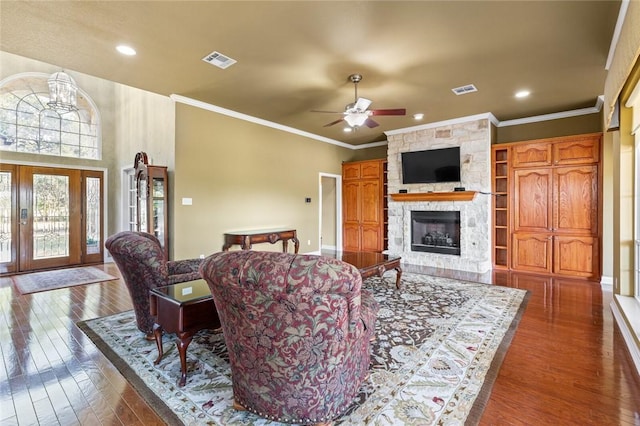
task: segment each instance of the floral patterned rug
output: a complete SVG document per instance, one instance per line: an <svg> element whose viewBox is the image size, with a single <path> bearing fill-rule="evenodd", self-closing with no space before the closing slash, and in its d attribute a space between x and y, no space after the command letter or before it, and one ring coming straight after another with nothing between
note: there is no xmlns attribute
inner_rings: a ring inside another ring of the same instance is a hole
<svg viewBox="0 0 640 426"><path fill-rule="evenodd" d="M334 424L339 425L429 425L436 424L459 425L478 422L500 365L526 304L526 291L509 288L415 274L405 272L402 277L402 290L395 290L395 276L376 277L365 280L365 287L373 291L376 299L381 304L376 327L377 341L373 344L371 373L353 404ZM181 369L173 335L164 335L164 358L156 367L152 364L157 355L156 345L141 338L132 311L86 321L78 324L169 424L254 425L278 425L247 412L238 412L232 408L232 387L227 355L222 335L203 330L195 336L187 351L188 372L187 383L182 389L176 385Z"/></svg>

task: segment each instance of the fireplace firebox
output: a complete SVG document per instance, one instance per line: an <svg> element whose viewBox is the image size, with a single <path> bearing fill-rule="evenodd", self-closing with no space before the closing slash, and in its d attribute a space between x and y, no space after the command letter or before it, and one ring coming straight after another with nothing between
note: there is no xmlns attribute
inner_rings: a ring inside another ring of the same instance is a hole
<svg viewBox="0 0 640 426"><path fill-rule="evenodd" d="M460 211L411 211L411 250L416 251L455 255L461 255L460 244Z"/></svg>

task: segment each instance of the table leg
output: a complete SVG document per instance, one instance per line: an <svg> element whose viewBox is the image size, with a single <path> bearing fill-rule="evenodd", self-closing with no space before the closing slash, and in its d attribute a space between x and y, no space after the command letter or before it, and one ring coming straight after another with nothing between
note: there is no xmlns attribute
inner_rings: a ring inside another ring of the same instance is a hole
<svg viewBox="0 0 640 426"><path fill-rule="evenodd" d="M297 254L299 249L299 240L295 237L293 237L292 240L294 243L294 250L295 254Z"/></svg>
<svg viewBox="0 0 640 426"><path fill-rule="evenodd" d="M251 238L248 234L247 236L244 236L243 239L241 246L242 250L250 250L252 247Z"/></svg>
<svg viewBox="0 0 640 426"><path fill-rule="evenodd" d="M193 333L179 333L178 336L177 342L176 342L180 358L181 366L181 377L178 383L180 387L184 386L186 383L187 370L186 363L186 352L189 345L193 337Z"/></svg>
<svg viewBox="0 0 640 426"><path fill-rule="evenodd" d="M154 365L157 365L159 363L163 356L162 338L162 334L163 330L161 325L157 324L154 324L153 328L153 332L158 351L158 356L156 360L154 361Z"/></svg>
<svg viewBox="0 0 640 426"><path fill-rule="evenodd" d="M399 289L401 288L401 281L402 269L399 264L395 269L397 271L396 284L396 288Z"/></svg>
<svg viewBox="0 0 640 426"><path fill-rule="evenodd" d="M288 241L287 239L283 239L282 241L283 245L283 251L284 253L288 252Z"/></svg>

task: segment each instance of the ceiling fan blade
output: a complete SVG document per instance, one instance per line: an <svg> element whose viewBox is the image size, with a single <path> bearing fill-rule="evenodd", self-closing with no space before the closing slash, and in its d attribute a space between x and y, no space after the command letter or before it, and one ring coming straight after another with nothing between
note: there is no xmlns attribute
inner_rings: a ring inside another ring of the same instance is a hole
<svg viewBox="0 0 640 426"><path fill-rule="evenodd" d="M342 111L336 111L318 110L311 110L311 112L320 113L329 113L340 114L344 114L344 112Z"/></svg>
<svg viewBox="0 0 640 426"><path fill-rule="evenodd" d="M397 115L401 116L402 115L406 115L406 109L402 108L398 109L378 109L370 110L371 115Z"/></svg>
<svg viewBox="0 0 640 426"><path fill-rule="evenodd" d="M334 121L323 126L324 127L329 127L339 123L345 120L342 118L339 119Z"/></svg>
<svg viewBox="0 0 640 426"><path fill-rule="evenodd" d="M372 102L371 100L364 98L358 98L354 106L355 109L359 111L366 111L371 104Z"/></svg>
<svg viewBox="0 0 640 426"><path fill-rule="evenodd" d="M368 127L371 128L373 128L379 126L379 124L370 118L367 118L367 119L364 124Z"/></svg>

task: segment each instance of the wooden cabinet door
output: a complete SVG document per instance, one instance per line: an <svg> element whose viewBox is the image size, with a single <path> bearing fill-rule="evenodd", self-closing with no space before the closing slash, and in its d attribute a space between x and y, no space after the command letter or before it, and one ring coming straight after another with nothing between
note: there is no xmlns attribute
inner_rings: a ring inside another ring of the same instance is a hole
<svg viewBox="0 0 640 426"><path fill-rule="evenodd" d="M554 247L553 272L558 274L567 275L578 277L593 278L599 279L599 242L598 238L579 236L556 236L554 239Z"/></svg>
<svg viewBox="0 0 640 426"><path fill-rule="evenodd" d="M560 142L553 144L553 152L554 164L558 165L597 164L600 158L600 136L597 135L564 142Z"/></svg>
<svg viewBox="0 0 640 426"><path fill-rule="evenodd" d="M343 185L343 219L345 224L352 223L357 224L360 219L360 183L356 181L354 182L345 182Z"/></svg>
<svg viewBox="0 0 640 426"><path fill-rule="evenodd" d="M553 231L557 233L589 235L597 235L598 227L598 176L597 165L590 166L560 167L554 170L554 182Z"/></svg>
<svg viewBox="0 0 640 426"><path fill-rule="evenodd" d="M361 166L358 162L354 164L343 164L342 170L342 174L343 180L349 180L360 179L361 175L360 170L361 172Z"/></svg>
<svg viewBox="0 0 640 426"><path fill-rule="evenodd" d="M512 249L513 254L512 259L512 266L514 270L544 273L552 273L552 239L549 234L531 233L513 234Z"/></svg>
<svg viewBox="0 0 640 426"><path fill-rule="evenodd" d="M361 251L381 251L382 237L381 233L381 229L379 225L363 225L361 228Z"/></svg>
<svg viewBox="0 0 640 426"><path fill-rule="evenodd" d="M365 180L361 181L360 194L361 205L360 208L360 217L362 224L374 225L379 225L381 221L381 209L380 182L377 180Z"/></svg>
<svg viewBox="0 0 640 426"><path fill-rule="evenodd" d="M552 146L548 143L532 143L530 144L517 145L512 148L512 167L533 167L550 166L552 163Z"/></svg>
<svg viewBox="0 0 640 426"><path fill-rule="evenodd" d="M345 223L343 226L343 250L348 251L360 251L360 226L357 224L351 224Z"/></svg>
<svg viewBox="0 0 640 426"><path fill-rule="evenodd" d="M370 162L362 163L360 171L360 177L364 179L374 178L376 179L380 178L381 174L381 161L371 161Z"/></svg>
<svg viewBox="0 0 640 426"><path fill-rule="evenodd" d="M523 169L514 171L514 193L513 224L515 232L523 231L528 232L547 232L551 230L552 220L552 204L551 200L552 192L552 169Z"/></svg>

